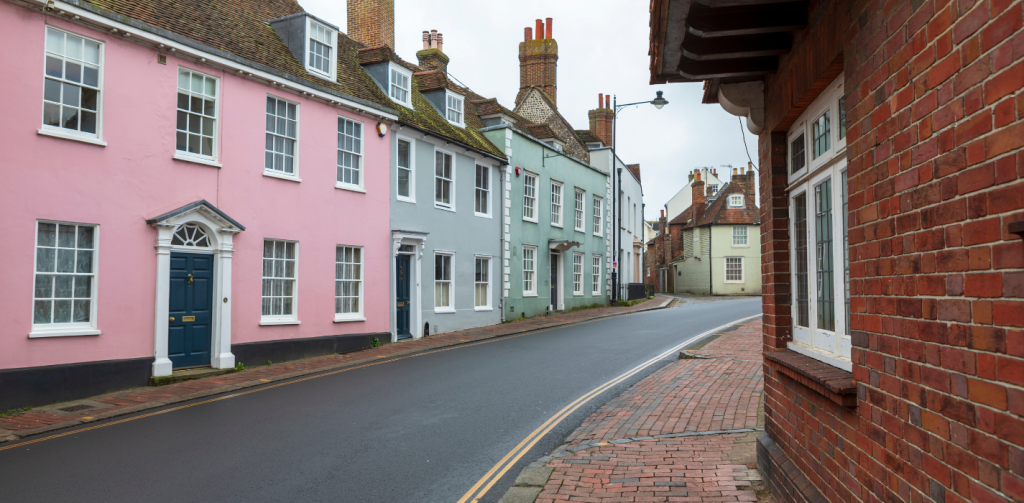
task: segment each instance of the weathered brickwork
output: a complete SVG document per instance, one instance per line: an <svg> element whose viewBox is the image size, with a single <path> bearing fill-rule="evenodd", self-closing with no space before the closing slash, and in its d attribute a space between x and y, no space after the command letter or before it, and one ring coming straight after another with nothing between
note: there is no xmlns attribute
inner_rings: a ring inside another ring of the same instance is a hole
<svg viewBox="0 0 1024 503"><path fill-rule="evenodd" d="M394 0L348 0L347 15L347 36L369 47L378 47L384 45L394 49L395 45L394 22Z"/></svg>
<svg viewBox="0 0 1024 503"><path fill-rule="evenodd" d="M540 38L533 40L528 40L521 42L519 47L520 73L520 90L516 99L517 106L528 90L534 87L539 88L547 94L551 101L557 105L557 71L558 49L557 42L550 38Z"/></svg>
<svg viewBox="0 0 1024 503"><path fill-rule="evenodd" d="M813 487L829 501L1024 501L1024 244L1006 228L1024 215L1024 4L1019 0L834 0L811 2L811 26L796 35L792 52L780 58L780 70L766 81L766 131L759 139L762 205L762 271L765 351L783 348L790 336L789 243L786 185L786 130L828 83L842 72L846 82L849 239L853 376L858 386L857 407L844 407L779 371L765 367L767 432Z"/></svg>

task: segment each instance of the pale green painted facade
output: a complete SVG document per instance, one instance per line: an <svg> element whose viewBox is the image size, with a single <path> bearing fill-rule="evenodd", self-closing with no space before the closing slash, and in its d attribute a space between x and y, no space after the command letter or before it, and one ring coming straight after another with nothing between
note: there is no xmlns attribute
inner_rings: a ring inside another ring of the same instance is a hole
<svg viewBox="0 0 1024 503"><path fill-rule="evenodd" d="M760 258L760 227L756 225L726 225L701 226L683 231L682 235L684 251L682 257L672 262L674 278L674 292L708 295L759 295L761 291ZM727 261L734 267L733 279L727 280ZM746 229L746 245L742 245L742 231L734 231L734 228ZM735 280L735 272L742 272L740 280ZM734 232L738 234L734 244Z"/></svg>
<svg viewBox="0 0 1024 503"><path fill-rule="evenodd" d="M502 214L505 240L503 253L504 279L503 311L506 320L541 315L549 312L608 303L608 251L610 186L607 173L575 159L564 156L540 141L507 125L499 125L481 130L487 138L505 151L510 159L502 189L504 202ZM552 223L552 181L561 183L561 226ZM535 177L533 218L527 215L525 193L527 176ZM583 216L581 229L576 226L576 190L582 191ZM600 223L595 230L595 196L600 198ZM533 256L532 262L524 261L524 248ZM576 269L577 259L582 262L582 272ZM532 291L524 291L527 284L532 284Z"/></svg>

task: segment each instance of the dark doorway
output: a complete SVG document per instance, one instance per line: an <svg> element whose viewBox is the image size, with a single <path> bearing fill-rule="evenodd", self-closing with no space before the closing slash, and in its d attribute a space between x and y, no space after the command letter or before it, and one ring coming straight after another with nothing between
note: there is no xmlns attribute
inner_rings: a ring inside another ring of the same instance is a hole
<svg viewBox="0 0 1024 503"><path fill-rule="evenodd" d="M398 340L413 337L410 330L411 322L411 308L410 303L411 291L410 272L411 257L408 255L398 255L396 258L396 332Z"/></svg>
<svg viewBox="0 0 1024 503"><path fill-rule="evenodd" d="M559 269L558 265L559 265L560 254L553 251L550 255L550 289L551 301L550 299L551 310L554 311L558 309L558 293L560 281Z"/></svg>

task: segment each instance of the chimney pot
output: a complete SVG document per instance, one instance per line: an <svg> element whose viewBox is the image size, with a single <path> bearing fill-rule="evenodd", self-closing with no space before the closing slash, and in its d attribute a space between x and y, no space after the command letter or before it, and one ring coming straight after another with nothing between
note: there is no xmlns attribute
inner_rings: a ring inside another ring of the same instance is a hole
<svg viewBox="0 0 1024 503"><path fill-rule="evenodd" d="M429 47L429 32L425 30L423 32L423 49L428 49Z"/></svg>
<svg viewBox="0 0 1024 503"><path fill-rule="evenodd" d="M665 217L665 211L663 208L660 212L660 216L663 217Z"/></svg>
<svg viewBox="0 0 1024 503"><path fill-rule="evenodd" d="M558 49L554 41L541 44L530 44L528 39L519 44L520 82L519 92L515 99L516 107L520 105L531 88L537 88L546 94L557 107L557 71ZM535 23L534 40L543 40L545 35L544 28L544 21L538 18Z"/></svg>
<svg viewBox="0 0 1024 503"><path fill-rule="evenodd" d="M437 47L438 51L443 52L443 36L441 33L437 33Z"/></svg>
<svg viewBox="0 0 1024 503"><path fill-rule="evenodd" d="M699 182L701 180L701 176L700 172L695 172L694 176L696 181L698 181Z"/></svg>
<svg viewBox="0 0 1024 503"><path fill-rule="evenodd" d="M532 28L528 27L527 26L524 30L524 41L528 41L532 40Z"/></svg>
<svg viewBox="0 0 1024 503"><path fill-rule="evenodd" d="M536 23L536 30L537 38L538 40L543 39L544 35L544 24L542 20L537 18Z"/></svg>
<svg viewBox="0 0 1024 503"><path fill-rule="evenodd" d="M553 38L552 31L552 18L548 17L550 18L546 18L546 34L545 38L547 39L551 39Z"/></svg>
<svg viewBox="0 0 1024 503"><path fill-rule="evenodd" d="M606 94L605 97L605 107L606 109L610 109L611 107L610 102L611 104L611 96L610 94Z"/></svg>
<svg viewBox="0 0 1024 503"><path fill-rule="evenodd" d="M603 93L599 93L599 99L598 108L601 108L603 105L604 100L604 96Z"/></svg>

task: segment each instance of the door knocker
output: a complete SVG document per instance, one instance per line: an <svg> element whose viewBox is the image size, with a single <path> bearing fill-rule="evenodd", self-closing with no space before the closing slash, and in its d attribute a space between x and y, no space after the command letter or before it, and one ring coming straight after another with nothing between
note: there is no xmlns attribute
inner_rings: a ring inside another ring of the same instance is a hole
<svg viewBox="0 0 1024 503"><path fill-rule="evenodd" d="M193 274L189 273L191 274L188 274L188 284L192 284L193 282Z"/></svg>

